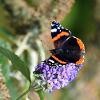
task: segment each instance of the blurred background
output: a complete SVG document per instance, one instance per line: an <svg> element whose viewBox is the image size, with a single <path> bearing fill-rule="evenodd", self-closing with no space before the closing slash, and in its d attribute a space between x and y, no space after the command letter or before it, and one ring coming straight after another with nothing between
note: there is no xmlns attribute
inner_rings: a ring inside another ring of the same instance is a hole
<svg viewBox="0 0 100 100"><path fill-rule="evenodd" d="M54 20L61 22L62 25L67 28L71 30L73 35L80 38L84 43L86 48L86 52L85 63L83 68L78 75L77 79L75 80L65 88L56 91L51 94L47 94L46 93L45 100L100 100L100 0L0 0L0 46L2 46L12 51L18 55L24 61L28 64L31 71L31 79L32 77L32 72L37 64L49 57L48 50L53 48L53 45L51 41L50 32L50 23ZM27 89L29 84L28 82L23 76L20 72L13 68L11 64L5 57L0 54L0 100L15 100L16 97L20 95L23 91ZM37 95L33 92L35 91L32 91L26 95L22 100L38 100Z"/></svg>

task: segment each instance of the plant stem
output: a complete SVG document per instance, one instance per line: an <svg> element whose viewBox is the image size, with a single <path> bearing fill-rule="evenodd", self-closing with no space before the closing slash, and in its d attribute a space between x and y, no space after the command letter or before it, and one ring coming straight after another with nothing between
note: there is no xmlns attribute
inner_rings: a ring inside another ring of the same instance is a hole
<svg viewBox="0 0 100 100"><path fill-rule="evenodd" d="M38 90L37 92L40 98L40 100L44 100L44 94L43 90Z"/></svg>
<svg viewBox="0 0 100 100"><path fill-rule="evenodd" d="M16 100L19 100L30 91L31 85L30 85L27 91L26 91L17 98Z"/></svg>

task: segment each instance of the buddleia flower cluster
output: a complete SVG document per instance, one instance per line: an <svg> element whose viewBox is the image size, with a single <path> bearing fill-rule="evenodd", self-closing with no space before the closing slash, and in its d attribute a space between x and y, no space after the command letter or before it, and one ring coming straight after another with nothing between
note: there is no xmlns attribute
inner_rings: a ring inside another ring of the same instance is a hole
<svg viewBox="0 0 100 100"><path fill-rule="evenodd" d="M55 64L54 66L50 66L49 64L44 61L45 62L42 62L38 65L37 66L34 72L33 73L40 86L41 86L44 91L51 92L55 90L60 89L66 86L72 81L75 79L79 71L82 67L83 66L82 64L78 65L77 65L74 63L69 63L65 65Z"/></svg>

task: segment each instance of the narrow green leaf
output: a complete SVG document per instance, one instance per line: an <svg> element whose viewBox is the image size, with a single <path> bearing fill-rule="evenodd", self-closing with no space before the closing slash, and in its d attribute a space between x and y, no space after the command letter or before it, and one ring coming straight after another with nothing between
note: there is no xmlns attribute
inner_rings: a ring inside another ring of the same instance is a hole
<svg viewBox="0 0 100 100"><path fill-rule="evenodd" d="M10 32L6 29L2 27L0 27L0 38L4 40L13 45L17 45L16 44L14 40L14 36L10 33L12 32ZM8 35L9 35L9 36L8 37Z"/></svg>
<svg viewBox="0 0 100 100"><path fill-rule="evenodd" d="M43 90L41 90L37 91L37 92L40 98L40 100L44 100L44 94Z"/></svg>
<svg viewBox="0 0 100 100"><path fill-rule="evenodd" d="M16 69L20 71L29 81L31 84L30 73L28 66L24 63L26 62L24 62L16 55L12 52L7 49L6 49L2 47L0 47L0 53L7 57L12 63Z"/></svg>

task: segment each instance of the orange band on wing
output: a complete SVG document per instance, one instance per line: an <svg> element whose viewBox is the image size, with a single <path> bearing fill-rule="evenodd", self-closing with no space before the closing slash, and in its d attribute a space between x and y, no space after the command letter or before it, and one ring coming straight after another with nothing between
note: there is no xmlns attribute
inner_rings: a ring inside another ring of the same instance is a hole
<svg viewBox="0 0 100 100"><path fill-rule="evenodd" d="M84 58L82 56L76 63L76 64L80 64L84 63Z"/></svg>
<svg viewBox="0 0 100 100"><path fill-rule="evenodd" d="M65 62L57 58L56 56L52 55L53 58L57 61L62 64L66 64L68 62Z"/></svg>
<svg viewBox="0 0 100 100"><path fill-rule="evenodd" d="M85 48L83 42L79 39L77 37L77 43L78 43L81 50L85 50Z"/></svg>
<svg viewBox="0 0 100 100"><path fill-rule="evenodd" d="M61 32L61 33L57 35L57 36L52 39L53 43L54 42L59 39L63 36L68 36L70 34L67 32Z"/></svg>

